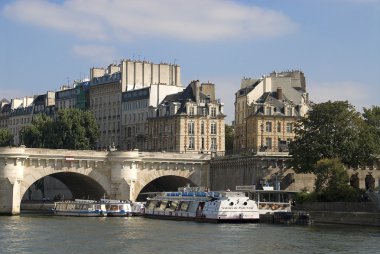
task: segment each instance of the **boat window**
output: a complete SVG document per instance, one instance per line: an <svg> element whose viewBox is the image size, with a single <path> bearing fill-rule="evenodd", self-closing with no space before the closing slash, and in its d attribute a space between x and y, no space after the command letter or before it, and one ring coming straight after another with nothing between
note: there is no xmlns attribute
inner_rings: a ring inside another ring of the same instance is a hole
<svg viewBox="0 0 380 254"><path fill-rule="evenodd" d="M229 205L232 206L235 204L232 202L230 202Z"/></svg>
<svg viewBox="0 0 380 254"><path fill-rule="evenodd" d="M179 210L182 211L187 211L189 204L188 202L182 202Z"/></svg>
<svg viewBox="0 0 380 254"><path fill-rule="evenodd" d="M247 202L244 202L243 205L246 206L247 204Z"/></svg>

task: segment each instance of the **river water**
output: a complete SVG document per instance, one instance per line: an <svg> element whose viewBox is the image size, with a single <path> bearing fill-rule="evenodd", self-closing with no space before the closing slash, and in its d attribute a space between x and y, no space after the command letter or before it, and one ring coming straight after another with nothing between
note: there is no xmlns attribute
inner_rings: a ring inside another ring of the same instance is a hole
<svg viewBox="0 0 380 254"><path fill-rule="evenodd" d="M118 218L86 218L51 216L34 215L9 216L0 217L0 253L47 253L51 254L58 253L132 253L136 254L153 253L204 253L208 254L219 253L253 253L258 254L285 253L372 253L380 253L380 228L333 225L287 226L264 224L214 224L191 222L148 219L140 217Z"/></svg>

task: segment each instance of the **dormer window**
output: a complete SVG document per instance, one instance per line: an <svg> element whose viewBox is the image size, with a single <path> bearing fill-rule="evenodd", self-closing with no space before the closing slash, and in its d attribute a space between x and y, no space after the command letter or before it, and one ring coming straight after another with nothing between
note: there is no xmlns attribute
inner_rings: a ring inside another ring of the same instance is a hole
<svg viewBox="0 0 380 254"><path fill-rule="evenodd" d="M194 108L195 107L191 106L189 108L189 115L194 115Z"/></svg>
<svg viewBox="0 0 380 254"><path fill-rule="evenodd" d="M267 107L266 110L266 114L268 115L272 115L272 108L271 107Z"/></svg>
<svg viewBox="0 0 380 254"><path fill-rule="evenodd" d="M287 110L286 116L287 115L288 116L292 116L293 115L293 111L292 107L288 107Z"/></svg>
<svg viewBox="0 0 380 254"><path fill-rule="evenodd" d="M215 107L211 107L211 117L216 117L216 108Z"/></svg>

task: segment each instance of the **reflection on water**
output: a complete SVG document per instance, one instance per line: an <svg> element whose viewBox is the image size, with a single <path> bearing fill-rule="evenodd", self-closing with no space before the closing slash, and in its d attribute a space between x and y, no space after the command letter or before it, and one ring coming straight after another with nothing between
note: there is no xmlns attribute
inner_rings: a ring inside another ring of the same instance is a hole
<svg viewBox="0 0 380 254"><path fill-rule="evenodd" d="M329 225L295 226L283 226L263 224L214 224L157 220L137 217L119 218L85 218L50 216L40 216L22 215L24 216L0 217L0 239L1 253L135 253L205 253L209 254L216 253L293 253L377 253L379 248L380 232L379 228Z"/></svg>

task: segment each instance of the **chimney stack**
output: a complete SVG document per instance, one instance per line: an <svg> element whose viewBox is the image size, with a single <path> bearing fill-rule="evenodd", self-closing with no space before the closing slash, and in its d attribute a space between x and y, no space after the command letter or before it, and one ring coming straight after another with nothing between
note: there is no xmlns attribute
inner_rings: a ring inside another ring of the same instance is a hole
<svg viewBox="0 0 380 254"><path fill-rule="evenodd" d="M283 95L282 88L278 87L277 90L277 99L279 100L283 100Z"/></svg>

